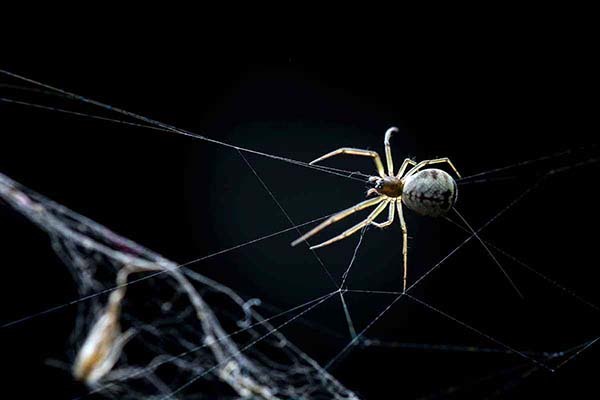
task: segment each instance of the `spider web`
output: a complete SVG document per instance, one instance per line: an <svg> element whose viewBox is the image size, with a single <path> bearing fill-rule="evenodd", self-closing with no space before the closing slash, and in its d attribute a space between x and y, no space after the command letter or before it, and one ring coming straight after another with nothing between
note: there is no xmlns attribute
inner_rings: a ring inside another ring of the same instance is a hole
<svg viewBox="0 0 600 400"><path fill-rule="evenodd" d="M135 330L135 335L127 345L117 364L102 381L87 394L98 394L123 398L171 397L200 398L316 398L349 399L358 397L326 372L356 347L409 348L446 351L514 354L527 362L493 374L525 377L540 369L555 371L594 345L599 337L593 337L573 347L554 352L524 351L479 329L412 293L413 289L435 272L451 257L469 242L478 240L476 235L461 223L453 222L467 233L467 237L411 284L407 293L349 288L347 280L354 268L368 229L361 232L349 263L339 281L316 253L311 254L336 289L266 318L256 311L252 300L245 300L230 289L192 270L192 264L299 228L326 217L297 225L243 152L247 152L306 167L305 163L220 142L120 110L115 110L128 117L132 117L156 128L212 142L235 149L279 210L284 214L291 227L183 264L176 264L43 197L4 176L0 176L0 192L4 200L49 234L53 248L73 273L80 297L72 302L79 307L71 348L78 349L105 308L108 296L123 285L116 285L116 277L123 268L134 266L136 271L125 285L128 289L121 316L122 328ZM364 337L366 333L399 303L407 300L450 321L484 339L496 347L439 345L387 341ZM331 299L339 299L351 340L322 367L283 336L279 330L299 320ZM358 329L347 301L348 295L361 295L392 297L383 308ZM545 171L541 177L475 230L478 234L536 189L547 179L567 170L595 162L597 158L589 158ZM562 152L465 177L461 184L489 182L488 175L564 156ZM586 306L598 311L595 305L513 257L515 261ZM320 171L360 180L364 174L323 167L311 167ZM98 106L103 104L61 90L61 95ZM20 103L68 113L72 111L4 98L4 102ZM3 324L4 328L21 323L36 316L30 316ZM513 256L492 243L487 243L496 253ZM160 293L147 303L147 293ZM48 313L69 305L64 305L41 312ZM113 119L120 123L137 124Z"/></svg>
<svg viewBox="0 0 600 400"><path fill-rule="evenodd" d="M185 396L191 398L211 398L217 394L222 398L244 398L255 397L267 399L288 398L306 399L311 398L353 399L357 397L342 386L313 360L287 340L278 330L330 298L331 293L265 319L253 309L253 301L246 301L228 288L177 264L22 186L4 175L0 175L0 194L5 201L49 234L54 251L70 269L76 282L80 298L74 301L79 308L72 344L74 349L79 348L105 308L107 295L134 283L138 286L135 290L143 301L137 303L134 295L127 295L120 318L122 326L135 331L135 337L128 346L128 359L112 371L89 394L99 392L117 398L154 398L177 397L177 393L197 380L215 381L212 386L203 383L201 392ZM150 273L143 278L116 285L116 275L127 268ZM226 385L231 389L226 396Z"/></svg>

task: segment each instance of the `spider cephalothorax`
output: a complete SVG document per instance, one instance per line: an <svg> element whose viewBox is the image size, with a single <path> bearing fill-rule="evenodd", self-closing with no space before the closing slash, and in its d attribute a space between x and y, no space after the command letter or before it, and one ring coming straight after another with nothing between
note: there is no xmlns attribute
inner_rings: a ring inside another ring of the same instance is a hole
<svg viewBox="0 0 600 400"><path fill-rule="evenodd" d="M367 192L367 196L374 195L372 194L382 195L393 198L401 197L404 185L402 179L397 178L393 176L385 176L384 178L376 177L370 177L369 182L374 186Z"/></svg>
<svg viewBox="0 0 600 400"><path fill-rule="evenodd" d="M316 234L326 227L358 211L373 206L378 205L366 219L335 237L320 244L311 247L311 249L322 247L343 239L355 233L367 225L372 225L383 228L392 224L397 210L403 234L403 251L404 271L403 286L406 291L407 259L407 231L402 209L402 203L412 210L422 215L435 216L443 215L451 209L457 200L457 186L453 178L443 170L433 168L423 169L426 165L445 163L460 177L459 173L448 158L441 158L422 161L418 163L408 158L404 160L397 174L394 174L393 158L391 152L390 140L392 133L397 132L398 128L392 127L386 132L384 141L388 171L386 175L379 153L373 151L353 148L340 148L314 160L309 164L313 164L338 154L347 154L371 157L376 165L378 176L369 177L369 183L372 187L367 191L367 196L376 196L338 213L332 216L293 242L294 246ZM384 211L388 206L388 217L387 221L380 223L375 222L376 217ZM406 172L409 165L413 166Z"/></svg>

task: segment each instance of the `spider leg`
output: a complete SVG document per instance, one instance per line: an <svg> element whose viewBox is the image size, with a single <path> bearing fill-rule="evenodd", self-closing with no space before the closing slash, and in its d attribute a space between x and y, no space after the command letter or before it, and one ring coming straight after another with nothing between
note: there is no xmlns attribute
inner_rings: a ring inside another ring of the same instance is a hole
<svg viewBox="0 0 600 400"><path fill-rule="evenodd" d="M385 222L381 223L378 223L373 221L372 224L373 225L379 228L384 228L392 224L394 220L395 210L395 204L396 200L388 200L389 205L389 209L388 218Z"/></svg>
<svg viewBox="0 0 600 400"><path fill-rule="evenodd" d="M459 178L461 177L460 173L457 170L449 158L445 157L443 158L434 159L428 160L424 160L420 162L414 167L406 174L407 177L412 175L417 172L424 167L428 165L434 164L445 163L449 164L449 165Z"/></svg>
<svg viewBox="0 0 600 400"><path fill-rule="evenodd" d="M336 155L343 154L358 155L363 156L372 157L376 166L377 170L382 179L385 175L385 173L383 165L379 155L377 152L368 150L351 148L340 148L324 155L314 160L309 163L311 165Z"/></svg>
<svg viewBox="0 0 600 400"><path fill-rule="evenodd" d="M403 293L406 292L407 280L407 232L406 224L403 216L403 212L402 205L400 199L396 203L397 208L403 237L402 239L403 241L402 254L403 252Z"/></svg>
<svg viewBox="0 0 600 400"><path fill-rule="evenodd" d="M331 239L317 245L310 247L310 250L326 246L333 243L348 237L356 232L365 226L371 224L376 217L384 210L389 201L388 200L378 205L373 211L366 219L349 229L345 231L341 234Z"/></svg>
<svg viewBox="0 0 600 400"><path fill-rule="evenodd" d="M389 176L393 176L393 159L391 151L390 139L393 133L398 132L398 128L394 127L391 127L386 131L384 139L384 143L388 170L388 174Z"/></svg>
<svg viewBox="0 0 600 400"><path fill-rule="evenodd" d="M343 210L332 216L308 232L292 242L291 245L294 246L306 240L322 230L328 226L356 212L379 203L383 201L386 197L381 196L369 199L357 204L354 206L347 209Z"/></svg>
<svg viewBox="0 0 600 400"><path fill-rule="evenodd" d="M403 162L396 176L396 178L401 178L405 171L409 164L414 166L418 164L414 161L408 158L406 158Z"/></svg>

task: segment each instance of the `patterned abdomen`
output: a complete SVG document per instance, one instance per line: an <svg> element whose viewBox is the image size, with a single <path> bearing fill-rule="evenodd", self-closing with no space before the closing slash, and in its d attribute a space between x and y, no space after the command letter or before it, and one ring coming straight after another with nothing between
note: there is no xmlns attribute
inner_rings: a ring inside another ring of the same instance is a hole
<svg viewBox="0 0 600 400"><path fill-rule="evenodd" d="M426 169L406 178L403 189L402 198L402 202L410 209L420 214L434 217L442 215L449 211L455 203L457 198L457 186L455 181L449 174L442 170L436 169Z"/></svg>

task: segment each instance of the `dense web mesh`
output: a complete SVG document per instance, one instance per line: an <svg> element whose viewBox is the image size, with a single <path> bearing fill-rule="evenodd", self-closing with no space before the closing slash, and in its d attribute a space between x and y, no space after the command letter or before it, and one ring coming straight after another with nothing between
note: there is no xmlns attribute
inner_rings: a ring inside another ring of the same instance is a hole
<svg viewBox="0 0 600 400"><path fill-rule="evenodd" d="M247 398L274 399L357 399L356 395L345 388L308 356L287 340L277 329L329 298L325 295L293 310L296 317L278 321L277 317L287 312L265 319L252 308L258 300L245 300L225 286L177 264L30 190L0 173L0 197L49 235L53 248L72 273L80 296L78 316L71 343L73 374L89 384L93 391L114 398L178 398L177 393L185 388L185 398L201 399L216 398L226 399ZM126 285L136 280L137 285Z"/></svg>

